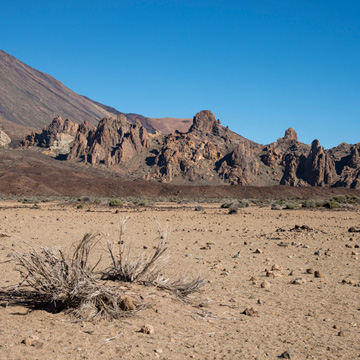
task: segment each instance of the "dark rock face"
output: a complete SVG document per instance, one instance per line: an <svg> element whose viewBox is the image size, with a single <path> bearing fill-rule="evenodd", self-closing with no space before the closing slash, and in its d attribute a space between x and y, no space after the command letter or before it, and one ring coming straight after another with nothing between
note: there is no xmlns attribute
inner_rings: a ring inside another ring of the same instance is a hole
<svg viewBox="0 0 360 360"><path fill-rule="evenodd" d="M84 123L80 126L75 138L73 146L68 156L68 160L80 159L93 165L103 163L109 166L123 164L131 160L137 154L143 150L150 147L150 140L144 127L138 123L134 124L129 123L123 115L119 115L117 119L105 118L100 121L97 128L92 127L89 123Z"/></svg>
<svg viewBox="0 0 360 360"><path fill-rule="evenodd" d="M340 174L340 178L336 184L336 186L349 187L349 188L360 189L360 154L359 156L360 148L360 142L356 145L351 146L350 151L350 155L345 157L344 165Z"/></svg>
<svg viewBox="0 0 360 360"><path fill-rule="evenodd" d="M285 155L284 160L284 166L285 164L284 173L280 183L282 185L296 186L299 185L299 173L303 173L303 170L306 158L303 155L295 153L289 153Z"/></svg>
<svg viewBox="0 0 360 360"><path fill-rule="evenodd" d="M188 134L172 134L167 137L164 144L155 160L155 164L159 169L154 173L153 178L164 182L170 182L177 176L181 176L190 181L194 181L197 179L205 179L211 176L212 170L215 166L215 164L221 157L221 150L220 146L212 143L205 139L200 139L189 132Z"/></svg>
<svg viewBox="0 0 360 360"><path fill-rule="evenodd" d="M328 155L320 145L318 140L314 140L312 143L311 150L306 160L305 169L305 179L310 185L315 186L322 186L330 184L333 182L336 176L335 163L333 159Z"/></svg>
<svg viewBox="0 0 360 360"><path fill-rule="evenodd" d="M231 184L249 185L255 180L259 166L257 161L252 150L249 142L245 142L237 145L235 149L231 152L230 157L230 161L224 161L220 167L219 173L225 180Z"/></svg>

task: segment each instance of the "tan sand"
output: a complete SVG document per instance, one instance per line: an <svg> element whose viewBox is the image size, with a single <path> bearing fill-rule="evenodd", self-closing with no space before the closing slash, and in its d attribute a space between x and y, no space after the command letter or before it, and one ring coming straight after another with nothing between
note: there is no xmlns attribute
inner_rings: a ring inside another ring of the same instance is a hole
<svg viewBox="0 0 360 360"><path fill-rule="evenodd" d="M239 210L237 214L230 215L217 204L204 205L205 211L194 211L193 205L175 207L169 204L142 209L121 209L118 215L113 208L84 205L84 209L58 204L40 204L38 209L16 203L2 202L0 212L0 286L5 287L19 282L19 273L15 271L11 256L14 242L25 241L36 247L68 247L83 236L86 231L99 230L105 234L97 254L103 257L102 266L108 264L105 240L116 241L118 236L119 215L130 215L125 239L132 242L134 251L151 251L157 231L155 220L171 228L169 265L164 273L175 278L187 272L193 276L200 274L208 280L201 294L191 295L189 301L183 301L166 292L147 287L142 290L144 299L151 306L124 320L89 322L78 321L67 314L32 309L21 299L10 298L7 290L1 290L0 306L0 359L7 359L276 359L287 350L291 359L360 359L360 276L359 257L360 233L348 233L348 227L360 225L360 210L271 210L267 208L252 207ZM144 334L139 331L144 324L150 324L156 331L152 334ZM312 230L288 231L296 225L308 225ZM320 278L305 272L309 268L322 272ZM241 313L252 308L258 316L248 316ZM351 280L354 284L342 284L343 279ZM271 270L274 264L279 268Z"/></svg>

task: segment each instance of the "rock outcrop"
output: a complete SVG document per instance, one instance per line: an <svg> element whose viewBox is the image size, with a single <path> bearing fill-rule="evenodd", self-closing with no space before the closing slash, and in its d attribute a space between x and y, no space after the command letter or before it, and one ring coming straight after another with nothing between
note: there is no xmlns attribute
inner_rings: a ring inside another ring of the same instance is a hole
<svg viewBox="0 0 360 360"><path fill-rule="evenodd" d="M233 151L228 155L229 161L223 161L219 169L219 173L222 178L231 184L249 185L255 180L257 173L259 165L254 155L254 153L249 142L245 142L237 145Z"/></svg>
<svg viewBox="0 0 360 360"><path fill-rule="evenodd" d="M332 184L336 177L335 162L324 150L316 138L312 143L311 149L309 154L306 160L304 174L304 178L310 185L315 186L322 186Z"/></svg>
<svg viewBox="0 0 360 360"><path fill-rule="evenodd" d="M54 119L52 123L39 134L33 133L23 140L22 146L38 146L44 148L50 156L63 154L62 159L87 163L94 166L102 165L123 173L132 178L141 178L149 180L182 184L190 182L197 184L221 184L262 186L269 185L308 186L341 186L355 188L360 188L360 144L350 145L343 143L335 148L324 150L318 140L314 140L311 146L300 142L294 129L287 129L284 136L273 143L264 146L249 141L223 127L211 111L203 110L194 116L192 125L187 133L176 132L165 136L161 134L148 134L146 129L135 118L135 124L129 122L122 113L115 118L105 118L100 121L97 127L86 121L78 125L68 120L63 121L60 117Z"/></svg>
<svg viewBox="0 0 360 360"><path fill-rule="evenodd" d="M0 130L0 147L1 147L5 146L11 143L11 139L4 131Z"/></svg>
<svg viewBox="0 0 360 360"><path fill-rule="evenodd" d="M95 129L90 123L84 123L80 125L71 150L68 156L68 160L78 159L85 162L94 165L103 163L108 166L121 165L126 163L143 150L150 148L150 140L146 130L140 123L132 124L126 120L125 115L118 115L117 119L109 118L103 118Z"/></svg>
<svg viewBox="0 0 360 360"><path fill-rule="evenodd" d="M31 146L37 146L45 148L49 148L53 146L56 142L60 140L62 134L66 134L74 137L78 129L79 125L74 123L68 119L64 120L59 116L54 118L52 122L49 126L45 127L40 134L33 132L29 135L22 141L22 145L26 147Z"/></svg>
<svg viewBox="0 0 360 360"><path fill-rule="evenodd" d="M75 135L79 127L79 125L75 123L68 119L64 120L59 116L54 118L51 124L43 129L41 133L37 133L33 132L29 135L22 141L22 145L26 147L33 146L37 146L48 149L54 154L66 154L69 152L75 137Z"/></svg>
<svg viewBox="0 0 360 360"><path fill-rule="evenodd" d="M335 186L349 187L350 188L359 189L360 187L360 143L357 144L350 147L350 155L346 156L342 159L338 162L340 166L341 171L339 179ZM343 161L341 165L341 160Z"/></svg>

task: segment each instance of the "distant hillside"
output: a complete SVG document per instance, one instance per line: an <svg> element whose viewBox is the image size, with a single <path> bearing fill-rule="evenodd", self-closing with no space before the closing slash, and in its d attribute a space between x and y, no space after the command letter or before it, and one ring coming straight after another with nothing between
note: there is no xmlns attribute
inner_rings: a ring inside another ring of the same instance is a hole
<svg viewBox="0 0 360 360"><path fill-rule="evenodd" d="M12 56L0 50L0 115L3 119L22 127L39 129L48 124L51 119L60 114L63 118L70 118L76 122L89 121L95 124L103 117L115 116L116 114L98 105L86 98L74 92L66 87L60 82L51 76L32 68L18 60ZM6 122L2 121L1 125L6 131L10 125Z"/></svg>

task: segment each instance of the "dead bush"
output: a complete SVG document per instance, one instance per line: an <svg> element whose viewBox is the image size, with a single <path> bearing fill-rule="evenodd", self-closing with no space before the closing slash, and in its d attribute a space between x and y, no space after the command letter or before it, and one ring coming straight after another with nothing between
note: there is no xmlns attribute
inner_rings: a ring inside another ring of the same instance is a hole
<svg viewBox="0 0 360 360"><path fill-rule="evenodd" d="M143 253L136 255L131 255L131 243L124 239L126 226L129 216L120 218L120 226L118 246L117 252L112 244L108 241L108 249L112 261L112 265L103 271L102 278L112 280L126 282L135 282L155 286L161 289L167 290L182 296L186 296L197 291L204 285L205 281L200 278L189 280L186 276L177 280L171 280L163 276L164 267L168 259L168 245L167 241L170 235L169 227L161 228L158 222L158 236L156 240L158 243L152 254L147 254Z"/></svg>
<svg viewBox="0 0 360 360"><path fill-rule="evenodd" d="M97 281L94 271L100 260L90 265L89 260L90 252L98 241L100 236L97 232L96 234L86 234L77 246L76 245L67 257L61 250L52 250L44 247L39 251L27 245L28 251L22 252L15 250L15 257L18 265L17 269L21 275L21 282L15 289L30 288L36 298L40 301L53 304L56 308L60 310L64 309L76 316L80 318L117 318L127 314L121 310L120 304L121 300L120 295Z"/></svg>

